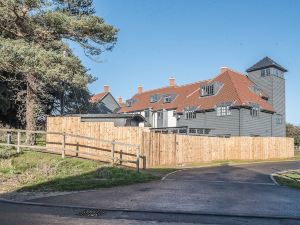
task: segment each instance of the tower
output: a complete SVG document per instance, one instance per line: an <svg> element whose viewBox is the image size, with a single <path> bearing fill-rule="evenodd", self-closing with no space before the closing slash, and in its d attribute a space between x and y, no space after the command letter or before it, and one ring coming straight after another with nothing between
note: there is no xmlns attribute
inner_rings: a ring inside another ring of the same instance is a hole
<svg viewBox="0 0 300 225"><path fill-rule="evenodd" d="M251 81L255 83L257 87L261 89L268 97L268 101L273 107L275 112L272 116L271 120L271 124L272 136L286 136L286 130L285 125L286 127L285 96L285 80L284 73L288 71L283 67L268 57L266 57L261 60L248 69L247 68L248 77Z"/></svg>

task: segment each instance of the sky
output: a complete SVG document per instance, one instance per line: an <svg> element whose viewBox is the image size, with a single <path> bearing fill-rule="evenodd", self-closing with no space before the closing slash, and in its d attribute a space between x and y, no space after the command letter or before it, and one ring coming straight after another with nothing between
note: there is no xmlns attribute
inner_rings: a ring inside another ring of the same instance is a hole
<svg viewBox="0 0 300 225"><path fill-rule="evenodd" d="M99 79L90 85L90 93L98 93L103 91L103 85L107 84L115 98L122 96L124 100L132 97L137 91L137 86L142 85L145 90L157 88L168 85L168 77L175 77L177 85L208 79L218 74L220 67L225 66L243 73L248 68L264 57L268 56L287 69L286 78L286 89L287 121L296 124L300 124L300 90L300 0L266 0L262 1L220 0L94 0L96 14L101 17L108 23L119 29L118 40L112 52L106 52L99 57L100 64L86 57L78 45L70 45L93 76Z"/></svg>

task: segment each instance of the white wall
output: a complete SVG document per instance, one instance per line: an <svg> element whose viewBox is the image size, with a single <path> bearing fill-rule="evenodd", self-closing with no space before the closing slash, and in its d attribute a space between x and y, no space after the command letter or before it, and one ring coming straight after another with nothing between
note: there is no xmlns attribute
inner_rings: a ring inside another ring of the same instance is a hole
<svg viewBox="0 0 300 225"><path fill-rule="evenodd" d="M153 128L157 128L157 112L153 112L153 118L152 116L153 120L152 125Z"/></svg>
<svg viewBox="0 0 300 225"><path fill-rule="evenodd" d="M167 113L167 118L168 118L167 122L168 120L167 125L169 127L176 127L177 125L177 121L176 117L175 117L173 112L175 111L173 110L169 110Z"/></svg>

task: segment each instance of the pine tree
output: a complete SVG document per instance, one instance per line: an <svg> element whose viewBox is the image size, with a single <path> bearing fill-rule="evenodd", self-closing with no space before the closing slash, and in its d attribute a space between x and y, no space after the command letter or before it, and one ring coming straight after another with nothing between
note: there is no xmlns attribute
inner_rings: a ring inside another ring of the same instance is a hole
<svg viewBox="0 0 300 225"><path fill-rule="evenodd" d="M112 50L117 40L117 34L118 30L112 26L105 23L103 19L95 15L92 0L0 0L0 74L13 74L21 78L15 83L19 87L25 87L25 90L20 89L19 98L23 100L19 109L24 110L26 127L27 130L35 130L38 117L44 112L49 111L49 103L60 102L61 109L59 113L64 113L66 104L64 96L74 95L79 89L87 92L87 86L89 82L93 81L93 78L84 67L81 62L72 52L68 45L68 41L74 42L83 48L87 56L92 58L100 55L103 51ZM35 140L29 140L30 143Z"/></svg>

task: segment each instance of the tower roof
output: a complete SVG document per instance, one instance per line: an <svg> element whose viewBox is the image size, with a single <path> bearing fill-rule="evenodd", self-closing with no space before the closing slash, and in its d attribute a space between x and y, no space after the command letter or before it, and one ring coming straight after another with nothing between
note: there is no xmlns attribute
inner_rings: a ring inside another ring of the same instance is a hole
<svg viewBox="0 0 300 225"><path fill-rule="evenodd" d="M246 70L248 72L254 71L266 68L273 67L274 67L284 72L287 72L287 69L286 69L268 57L266 57L264 58L255 64L251 67Z"/></svg>

